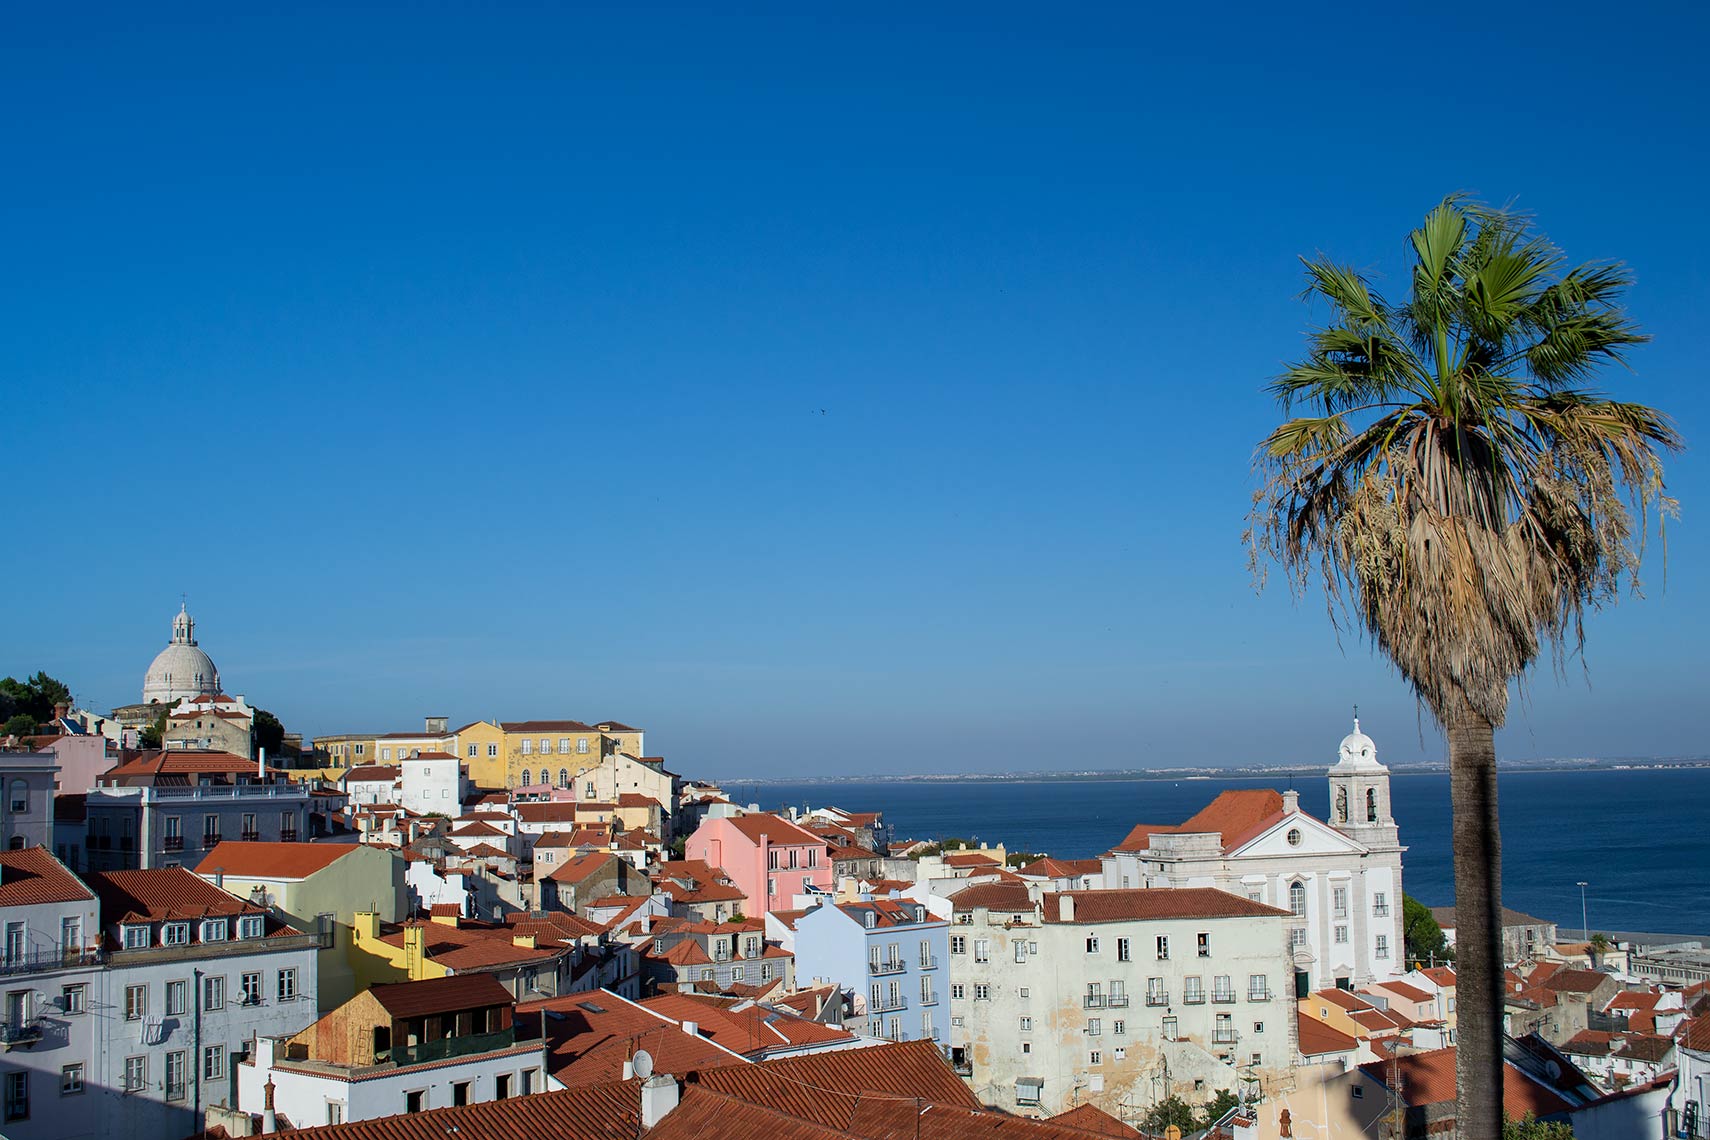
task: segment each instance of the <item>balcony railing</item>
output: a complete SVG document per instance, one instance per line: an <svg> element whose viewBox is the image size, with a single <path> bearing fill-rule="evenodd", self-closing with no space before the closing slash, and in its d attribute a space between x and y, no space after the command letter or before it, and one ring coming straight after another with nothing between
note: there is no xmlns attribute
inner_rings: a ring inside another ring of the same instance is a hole
<svg viewBox="0 0 1710 1140"><path fill-rule="evenodd" d="M921 1006L930 1006L938 1004L939 1000L939 996L936 991L931 993L923 994L920 999Z"/></svg>
<svg viewBox="0 0 1710 1140"><path fill-rule="evenodd" d="M1169 1005L1169 998L1167 992L1161 991L1156 992L1148 992L1146 996L1146 1005L1149 1007L1159 1007Z"/></svg>
<svg viewBox="0 0 1710 1140"><path fill-rule="evenodd" d="M907 1005L907 999L901 996L891 997L886 996L870 1001L871 1012L890 1012L904 1009Z"/></svg>
<svg viewBox="0 0 1710 1140"><path fill-rule="evenodd" d="M182 851L184 844L184 840L181 834L176 836L168 836L163 839L163 850L170 852Z"/></svg>
<svg viewBox="0 0 1710 1140"><path fill-rule="evenodd" d="M1212 993L1211 1000L1213 1003L1224 1004L1234 1003L1237 999L1233 990L1224 991L1222 990L1217 990Z"/></svg>
<svg viewBox="0 0 1710 1140"><path fill-rule="evenodd" d="M918 965L919 969L924 970L929 970L936 969L939 965L939 961L936 955L919 958Z"/></svg>
<svg viewBox="0 0 1710 1140"><path fill-rule="evenodd" d="M376 1056L377 1061L389 1059L392 1063L401 1066L431 1063L453 1058L508 1049L517 1044L514 1031L509 1029L493 1033L457 1036L411 1045L397 1046Z"/></svg>
<svg viewBox="0 0 1710 1140"><path fill-rule="evenodd" d="M1272 996L1272 992L1267 988L1255 990L1250 989L1246 999L1250 1002L1265 1002L1271 1000Z"/></svg>
<svg viewBox="0 0 1710 1140"><path fill-rule="evenodd" d="M204 849L211 849L217 846L222 840L221 834L217 833L205 833L202 839L202 845Z"/></svg>
<svg viewBox="0 0 1710 1140"><path fill-rule="evenodd" d="M298 830L294 828L281 829L280 836L280 842L296 842L298 839Z"/></svg>
<svg viewBox="0 0 1710 1140"><path fill-rule="evenodd" d="M869 960L869 973L875 976L879 976L902 973L906 971L906 964L899 960L887 960L881 961Z"/></svg>
<svg viewBox="0 0 1710 1140"><path fill-rule="evenodd" d="M1126 994L1113 994L1108 997L1106 1005L1110 1008L1126 1008L1129 1004L1129 1000Z"/></svg>
<svg viewBox="0 0 1710 1140"><path fill-rule="evenodd" d="M97 949L73 949L68 951L52 950L41 950L19 955L10 955L0 958L0 976L56 971L65 969L100 965L104 960L104 955Z"/></svg>
<svg viewBox="0 0 1710 1140"><path fill-rule="evenodd" d="M1213 1044L1233 1045L1236 1040L1233 1030L1216 1030L1213 1034Z"/></svg>
<svg viewBox="0 0 1710 1140"><path fill-rule="evenodd" d="M1183 1002L1190 1005L1204 1004L1206 998L1204 990L1189 990L1184 993Z"/></svg>
<svg viewBox="0 0 1710 1140"><path fill-rule="evenodd" d="M104 957L114 965L125 965L210 959L257 953L270 953L298 949L324 949L330 944L330 935L312 933L241 939L165 947L142 947L109 951Z"/></svg>
<svg viewBox="0 0 1710 1140"><path fill-rule="evenodd" d="M240 839L245 842L257 842L260 838L260 831L256 829L246 829L240 832Z"/></svg>
<svg viewBox="0 0 1710 1140"><path fill-rule="evenodd" d="M44 1033L41 1023L36 1021L22 1023L0 1022L0 1043L4 1043L8 1048L32 1046L42 1040Z"/></svg>
<svg viewBox="0 0 1710 1140"><path fill-rule="evenodd" d="M1105 999L1103 995L1093 994L1088 994L1083 996L1083 1008L1090 1009L1096 1009L1103 1008L1105 1004Z"/></svg>

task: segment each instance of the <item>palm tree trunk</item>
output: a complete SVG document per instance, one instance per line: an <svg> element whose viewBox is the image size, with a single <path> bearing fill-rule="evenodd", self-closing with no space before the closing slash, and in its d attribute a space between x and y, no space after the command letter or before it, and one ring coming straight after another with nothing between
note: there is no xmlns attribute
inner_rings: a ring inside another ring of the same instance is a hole
<svg viewBox="0 0 1710 1140"><path fill-rule="evenodd" d="M1457 1047L1457 1119L1459 1140L1500 1140L1502 1132L1502 1025L1504 997L1501 939L1501 871L1493 724L1461 697L1447 719L1453 813L1455 892L1455 928L1458 1022Z"/></svg>

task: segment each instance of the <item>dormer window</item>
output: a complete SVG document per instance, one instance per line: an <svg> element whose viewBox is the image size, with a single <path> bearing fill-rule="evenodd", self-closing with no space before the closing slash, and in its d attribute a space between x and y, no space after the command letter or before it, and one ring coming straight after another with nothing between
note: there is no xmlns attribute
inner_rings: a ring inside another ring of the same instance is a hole
<svg viewBox="0 0 1710 1140"><path fill-rule="evenodd" d="M865 912L864 916L865 922L865 926L869 929L875 928L877 916L875 912L870 910Z"/></svg>
<svg viewBox="0 0 1710 1140"><path fill-rule="evenodd" d="M915 909L915 922L926 922L926 908L917 906Z"/></svg>
<svg viewBox="0 0 1710 1140"><path fill-rule="evenodd" d="M170 922L162 925L162 944L166 946L180 946L188 944L190 935L189 922Z"/></svg>
<svg viewBox="0 0 1710 1140"><path fill-rule="evenodd" d="M226 941L228 937L228 924L226 919L213 919L202 922L201 941L205 943Z"/></svg>
<svg viewBox="0 0 1710 1140"><path fill-rule="evenodd" d="M264 920L262 916L256 915L249 915L239 919L239 939L256 939L264 936Z"/></svg>
<svg viewBox="0 0 1710 1140"><path fill-rule="evenodd" d="M125 949L139 949L148 948L151 943L151 927L146 924L128 924L121 927L123 945Z"/></svg>

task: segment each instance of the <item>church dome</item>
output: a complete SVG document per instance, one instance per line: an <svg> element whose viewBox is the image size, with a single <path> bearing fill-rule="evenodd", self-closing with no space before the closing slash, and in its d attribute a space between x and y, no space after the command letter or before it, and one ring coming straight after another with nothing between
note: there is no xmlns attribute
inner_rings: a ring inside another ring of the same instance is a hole
<svg viewBox="0 0 1710 1140"><path fill-rule="evenodd" d="M217 694L220 690L219 674L210 657L198 647L194 635L194 620L183 606L174 619L172 641L154 659L146 672L143 690L143 702L171 705L186 697Z"/></svg>
<svg viewBox="0 0 1710 1140"><path fill-rule="evenodd" d="M1342 739L1338 753L1338 767L1355 767L1374 768L1379 767L1375 742L1360 730L1358 717L1356 715L1352 732Z"/></svg>

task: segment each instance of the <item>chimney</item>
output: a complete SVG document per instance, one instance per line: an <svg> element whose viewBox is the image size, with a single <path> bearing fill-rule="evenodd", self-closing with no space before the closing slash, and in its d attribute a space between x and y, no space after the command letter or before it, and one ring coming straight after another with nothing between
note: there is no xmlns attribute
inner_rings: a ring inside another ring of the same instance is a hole
<svg viewBox="0 0 1710 1140"><path fill-rule="evenodd" d="M692 1037L699 1037L699 1026L697 1021L690 1020L680 1022L680 1029L686 1034Z"/></svg>
<svg viewBox="0 0 1710 1140"><path fill-rule="evenodd" d="M257 773L258 779L265 781L266 777L266 768L265 764L266 756L265 746L258 748L258 769Z"/></svg>
<svg viewBox="0 0 1710 1140"><path fill-rule="evenodd" d="M277 1119L275 1109L275 1085L270 1075L264 1086L264 1105L262 1117L262 1134L271 1134L277 1131Z"/></svg>
<svg viewBox="0 0 1710 1140"><path fill-rule="evenodd" d="M634 1078L634 1071L633 1060L627 1058L622 1064L621 1079L624 1083Z"/></svg>
<svg viewBox="0 0 1710 1140"><path fill-rule="evenodd" d="M657 1074L644 1081L641 1087L641 1125L644 1130L650 1129L656 1125L677 1106L680 1096L680 1088L673 1077L663 1074Z"/></svg>
<svg viewBox="0 0 1710 1140"><path fill-rule="evenodd" d="M1283 793L1283 806L1285 813L1293 813L1298 811L1298 792L1291 788Z"/></svg>
<svg viewBox="0 0 1710 1140"><path fill-rule="evenodd" d="M63 701L54 703L54 718L57 720L64 719L70 711L70 706Z"/></svg>
<svg viewBox="0 0 1710 1140"><path fill-rule="evenodd" d="M1075 899L1070 893L1059 894L1059 920L1066 923L1075 922Z"/></svg>

